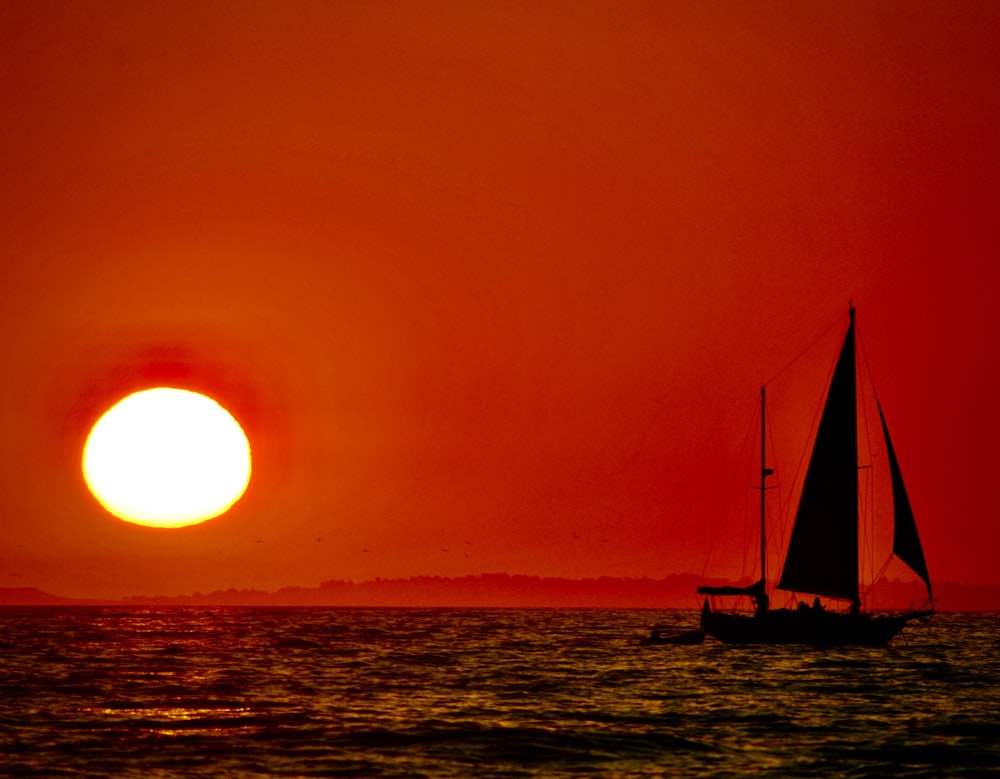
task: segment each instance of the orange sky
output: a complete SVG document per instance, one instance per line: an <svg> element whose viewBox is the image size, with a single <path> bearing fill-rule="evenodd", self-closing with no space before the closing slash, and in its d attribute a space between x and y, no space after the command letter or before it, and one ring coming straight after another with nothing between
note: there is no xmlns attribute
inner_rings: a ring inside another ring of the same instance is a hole
<svg viewBox="0 0 1000 779"><path fill-rule="evenodd" d="M322 580L506 572L573 577L701 572L734 484L733 467L762 381L776 373L855 300L859 326L908 484L934 579L1000 583L1000 532L994 490L998 461L996 251L1000 196L1000 9L994 2L837 2L491 3L40 2L0 5L0 200L0 586L34 586L67 595L171 594L230 587L314 586ZM83 439L97 415L125 392L155 382L209 391L243 421L254 446L255 476L247 495L229 515L194 528L170 532L129 525L107 515L86 491L78 468ZM740 559L715 556L709 574L739 574Z"/></svg>

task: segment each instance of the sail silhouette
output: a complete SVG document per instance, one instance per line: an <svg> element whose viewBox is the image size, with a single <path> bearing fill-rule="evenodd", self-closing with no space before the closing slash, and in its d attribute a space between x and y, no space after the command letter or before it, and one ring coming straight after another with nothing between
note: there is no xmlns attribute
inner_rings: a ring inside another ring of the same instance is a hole
<svg viewBox="0 0 1000 779"><path fill-rule="evenodd" d="M834 372L804 484L794 527L778 587L782 589L859 602L858 549L858 462L854 325L852 314L850 326Z"/></svg>
<svg viewBox="0 0 1000 779"><path fill-rule="evenodd" d="M913 513L903 480L902 475L880 403L876 397L876 401L887 450L891 477L894 513L893 532L893 553L906 564L924 581L928 591L928 599L933 602L931 583Z"/></svg>
<svg viewBox="0 0 1000 779"><path fill-rule="evenodd" d="M884 644L911 620L933 614L931 583L912 510L880 402L876 399L890 467L894 511L893 552L925 582L931 607L895 615L872 615L861 612L859 573L859 510L855 320L855 311L852 304L848 329L831 379L798 506L778 589L848 601L849 612L828 611L817 602L812 608L801 603L797 609L770 609L767 595L764 494L766 477L774 472L767 467L764 440L765 393L762 387L761 514L761 579L748 587L698 587L698 592L707 595L748 595L756 606L753 616L712 610L706 597L702 613L702 629L720 640L733 643Z"/></svg>

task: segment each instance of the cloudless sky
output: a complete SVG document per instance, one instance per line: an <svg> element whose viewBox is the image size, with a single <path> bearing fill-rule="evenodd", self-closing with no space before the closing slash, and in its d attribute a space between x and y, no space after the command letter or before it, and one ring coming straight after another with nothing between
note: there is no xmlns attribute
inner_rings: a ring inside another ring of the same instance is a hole
<svg viewBox="0 0 1000 779"><path fill-rule="evenodd" d="M327 3L323 2L38 2L0 5L0 586L35 586L65 595L171 594L230 587L313 586L324 580L504 572L554 576L659 576L687 571L724 575L739 575L742 558L717 537L744 533L726 523L731 493L748 490L735 467L760 387L833 323L818 377L833 360L850 298L908 486L934 579L1000 584L1000 531L995 496L1000 418L997 403L997 226L1000 222L1000 6L993 2L836 2ZM128 391L161 382L211 393L243 422L253 445L255 474L247 495L228 515L196 527L171 532L128 525L106 514L85 489L78 462L86 432L103 410ZM789 431L801 450L808 413ZM822 383L797 388L818 404Z"/></svg>

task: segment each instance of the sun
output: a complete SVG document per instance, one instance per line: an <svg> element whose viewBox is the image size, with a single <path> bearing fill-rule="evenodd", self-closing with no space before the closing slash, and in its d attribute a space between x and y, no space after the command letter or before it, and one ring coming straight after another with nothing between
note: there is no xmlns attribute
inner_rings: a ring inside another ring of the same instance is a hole
<svg viewBox="0 0 1000 779"><path fill-rule="evenodd" d="M236 419L214 400L200 393L175 388L159 387L130 394L110 408L93 427L84 446L82 464L85 481L96 499L112 514L128 522L155 527L175 528L196 524L225 513L244 494L251 476L251 453L248 439Z"/></svg>

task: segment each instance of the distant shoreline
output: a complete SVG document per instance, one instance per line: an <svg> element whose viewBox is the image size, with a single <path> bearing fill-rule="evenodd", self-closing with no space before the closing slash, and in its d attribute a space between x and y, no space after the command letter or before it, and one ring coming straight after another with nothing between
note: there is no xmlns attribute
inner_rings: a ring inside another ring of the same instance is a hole
<svg viewBox="0 0 1000 779"><path fill-rule="evenodd" d="M708 579L691 574L674 574L660 579L607 577L576 579L495 573L460 577L421 576L403 579L377 579L361 582L331 580L314 587L285 587L273 592L251 589L231 589L181 595L140 595L117 598L77 598L50 593L34 587L0 588L0 606L112 606L121 607L168 606L333 607L580 608L699 609L702 599L694 592L699 585L739 584L731 581ZM945 582L934 585L938 611L981 612L1000 611L1000 585L967 585ZM882 580L872 590L866 606L875 612L901 610L926 599L922 583ZM775 598L774 606L785 605L781 596Z"/></svg>

